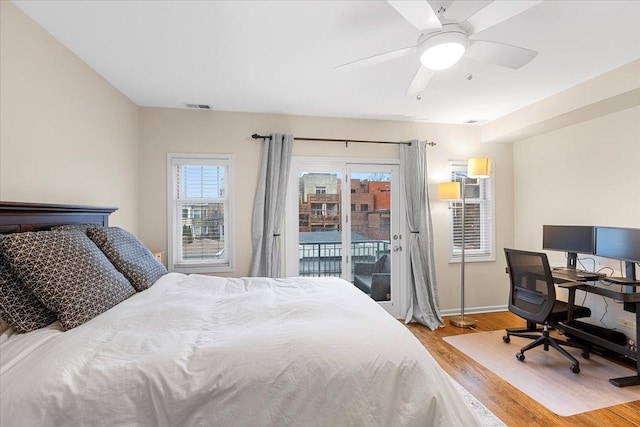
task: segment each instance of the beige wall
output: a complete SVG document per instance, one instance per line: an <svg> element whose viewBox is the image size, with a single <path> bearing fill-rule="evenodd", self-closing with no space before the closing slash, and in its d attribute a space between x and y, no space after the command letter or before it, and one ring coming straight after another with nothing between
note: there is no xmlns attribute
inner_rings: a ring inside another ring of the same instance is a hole
<svg viewBox="0 0 640 427"><path fill-rule="evenodd" d="M141 108L139 115L140 137L140 236L150 248L166 251L167 242L166 193L166 157L169 152L226 153L235 154L234 199L234 252L236 269L232 276L248 275L251 255L250 225L261 154L261 143L250 138L253 133L265 134L280 132L309 137L341 138L387 140L426 139L437 142L437 146L429 148L430 184L435 235L436 257L441 307L447 309L459 308L459 264L448 265L448 229L447 204L435 199L435 184L447 179L448 160L466 159L475 156L491 156L496 164L496 179L498 231L497 238L499 248L512 241L513 217L512 190L512 146L507 144L479 144L479 127L465 126L409 123L405 122L341 119L293 116L150 108ZM467 275L469 306L505 305L507 296L502 262L468 264ZM343 143L295 142L293 155L331 157L398 158L398 147L376 144L350 144L347 149Z"/></svg>
<svg viewBox="0 0 640 427"><path fill-rule="evenodd" d="M514 149L515 177L515 221L516 229L515 244L533 249L540 249L542 244L542 224L577 224L640 227L640 172L639 168L640 152L640 106L625 110L515 143Z"/></svg>
<svg viewBox="0 0 640 427"><path fill-rule="evenodd" d="M136 233L138 224L138 182L137 107L124 96L11 3L7 1L0 2L0 200L116 206L120 209L112 216L111 222Z"/></svg>

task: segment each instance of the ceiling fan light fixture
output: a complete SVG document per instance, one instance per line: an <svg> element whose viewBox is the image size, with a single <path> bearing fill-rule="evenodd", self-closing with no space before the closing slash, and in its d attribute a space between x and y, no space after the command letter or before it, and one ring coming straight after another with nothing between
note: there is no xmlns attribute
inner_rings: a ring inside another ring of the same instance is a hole
<svg viewBox="0 0 640 427"><path fill-rule="evenodd" d="M420 47L421 52L420 57L421 63L427 68L435 71L445 69L450 67L457 63L462 57L466 51L467 39L466 33L454 31L444 32L435 34L425 40Z"/></svg>

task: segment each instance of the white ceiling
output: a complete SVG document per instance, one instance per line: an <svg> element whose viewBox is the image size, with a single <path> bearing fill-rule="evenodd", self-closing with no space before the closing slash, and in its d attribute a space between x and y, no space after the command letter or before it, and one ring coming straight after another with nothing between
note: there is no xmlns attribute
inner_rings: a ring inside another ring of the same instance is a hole
<svg viewBox="0 0 640 427"><path fill-rule="evenodd" d="M538 51L538 56L522 69L514 70L471 61L472 80L466 80L469 63L465 58L449 70L438 72L422 95L422 101L404 94L419 64L417 57L411 56L356 70L335 70L336 65L403 47L415 45L419 33L385 1L67 1L14 1L14 3L107 80L139 106L184 108L185 103L209 104L215 110L456 123L463 123L469 120L489 121L640 58L640 1L549 0L515 17L477 34L476 38L507 43ZM462 18L488 1L458 0L448 8L448 18Z"/></svg>

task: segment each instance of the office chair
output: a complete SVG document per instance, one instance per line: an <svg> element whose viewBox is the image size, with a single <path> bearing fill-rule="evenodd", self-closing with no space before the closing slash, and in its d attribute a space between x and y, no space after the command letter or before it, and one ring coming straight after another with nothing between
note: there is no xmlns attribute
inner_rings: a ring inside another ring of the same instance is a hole
<svg viewBox="0 0 640 427"><path fill-rule="evenodd" d="M580 373L579 361L566 351L561 345L582 349L582 357L589 359L589 350L587 346L550 337L549 329L559 322L568 321L568 304L557 300L553 278L546 254L504 248L510 280L510 293L508 307L510 311L526 320L528 327L523 330L506 329L506 335L502 338L505 343L510 343L510 336L517 336L535 340L521 348L515 357L521 361L525 360L525 351L542 345L547 352L550 346L557 350L571 361L570 370L575 373ZM573 318L586 317L591 315L590 308L579 306L573 306ZM543 324L542 330L536 329L535 324ZM540 330L541 334L533 333Z"/></svg>

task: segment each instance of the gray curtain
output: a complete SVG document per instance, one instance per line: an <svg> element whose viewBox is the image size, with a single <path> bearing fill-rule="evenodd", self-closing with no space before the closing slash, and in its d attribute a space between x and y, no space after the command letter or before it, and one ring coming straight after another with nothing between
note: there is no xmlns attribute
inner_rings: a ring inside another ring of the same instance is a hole
<svg viewBox="0 0 640 427"><path fill-rule="evenodd" d="M406 144L400 146L400 155L403 183L407 208L407 220L410 232L408 240L408 254L410 263L409 282L410 301L405 323L416 321L434 330L438 327L444 325L439 309L433 245L433 233L427 185L427 146L426 141L412 140L410 146Z"/></svg>
<svg viewBox="0 0 640 427"><path fill-rule="evenodd" d="M254 208L252 226L252 233L253 255L250 276L280 277L281 240L280 236L285 205L286 189L291 163L291 156L294 137L289 134L271 134L270 138L264 138L262 162L258 186L254 202Z"/></svg>

